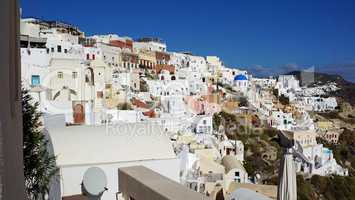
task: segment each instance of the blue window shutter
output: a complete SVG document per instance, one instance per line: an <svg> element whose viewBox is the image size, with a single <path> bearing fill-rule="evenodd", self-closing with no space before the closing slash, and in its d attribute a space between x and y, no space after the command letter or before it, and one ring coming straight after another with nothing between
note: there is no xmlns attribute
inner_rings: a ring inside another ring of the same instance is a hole
<svg viewBox="0 0 355 200"><path fill-rule="evenodd" d="M38 75L32 75L31 82L32 85L35 86L40 85L40 76Z"/></svg>

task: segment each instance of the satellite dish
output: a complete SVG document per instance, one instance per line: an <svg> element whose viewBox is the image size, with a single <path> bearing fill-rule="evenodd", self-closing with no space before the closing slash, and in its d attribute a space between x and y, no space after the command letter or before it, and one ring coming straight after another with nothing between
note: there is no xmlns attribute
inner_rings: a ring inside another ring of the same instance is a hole
<svg viewBox="0 0 355 200"><path fill-rule="evenodd" d="M82 185L84 190L87 194L92 196L95 197L100 197L103 193L103 192L107 190L107 179L105 174L103 170L97 167L90 167L85 173L83 179Z"/></svg>

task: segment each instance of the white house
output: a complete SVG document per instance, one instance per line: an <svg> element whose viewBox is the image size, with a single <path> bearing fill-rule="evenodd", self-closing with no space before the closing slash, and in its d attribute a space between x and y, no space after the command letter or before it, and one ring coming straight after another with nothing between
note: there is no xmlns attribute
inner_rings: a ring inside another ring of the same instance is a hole
<svg viewBox="0 0 355 200"><path fill-rule="evenodd" d="M294 94L298 91L301 91L299 80L296 79L295 76L291 75L280 75L276 84L276 87L274 88L278 89L278 94L279 96L282 94L287 97L289 98L290 102L292 102L296 99L296 95Z"/></svg>
<svg viewBox="0 0 355 200"><path fill-rule="evenodd" d="M118 184L118 168L138 165L142 165L175 181L179 182L179 161L174 152L169 139L164 133L160 126L147 123L121 124L112 127L98 126L60 126L60 122L57 118L54 122L49 120L45 124L52 146L53 153L57 156L56 164L59 168L59 178L51 183L50 199L62 199L62 197L76 195L82 193L81 185L85 171L91 167L98 167L103 170L107 178L107 186L108 190L103 193L102 200L109 200L116 199L116 195L119 191Z"/></svg>
<svg viewBox="0 0 355 200"><path fill-rule="evenodd" d="M229 188L229 186L232 182L243 183L248 183L248 175L241 161L239 161L234 157L236 156L229 155L228 156L224 156L222 159L222 164L225 168L224 184L225 188Z"/></svg>
<svg viewBox="0 0 355 200"><path fill-rule="evenodd" d="M105 60L104 60L102 56L103 54L102 49L95 46L84 46L84 52L83 56L84 56L83 60L95 60L100 59L104 61L107 61Z"/></svg>
<svg viewBox="0 0 355 200"><path fill-rule="evenodd" d="M104 43L96 43L96 46L99 50L96 55L97 59L101 59L109 66L115 67L119 67L121 69L123 68L122 63L122 59L121 55L122 49L118 47L114 46ZM86 59L90 58L90 52L88 52L85 56ZM91 57L94 58L95 60L95 57ZM91 55L92 56L96 54Z"/></svg>
<svg viewBox="0 0 355 200"><path fill-rule="evenodd" d="M249 82L247 76L242 74L241 74L234 76L234 88L238 91L242 91L240 92L246 93L247 91Z"/></svg>
<svg viewBox="0 0 355 200"><path fill-rule="evenodd" d="M248 75L247 71L243 70L240 70L236 68L232 68L222 67L220 71L221 75L221 79L220 80L223 84L234 85L235 83L235 77L238 75L245 75L243 76L248 77Z"/></svg>
<svg viewBox="0 0 355 200"><path fill-rule="evenodd" d="M208 70L207 62L205 58L200 56L196 56L188 53L178 53L174 52L169 55L171 55L171 59L169 60L169 64L173 65L177 68L177 72L178 71L182 69L187 69L192 72L201 72L199 73L207 72Z"/></svg>
<svg viewBox="0 0 355 200"><path fill-rule="evenodd" d="M177 71L178 71L184 68L188 68L188 66L189 56L186 54L174 52L171 52L170 55L170 59L168 64L173 65L176 67Z"/></svg>
<svg viewBox="0 0 355 200"><path fill-rule="evenodd" d="M140 87L140 83L139 74L134 72L124 72L120 73L114 74L118 76L114 78L115 84L116 84L124 88L129 88L135 91L139 91Z"/></svg>
<svg viewBox="0 0 355 200"><path fill-rule="evenodd" d="M185 69L181 69L177 74L178 78L182 77L188 81L189 89L190 93L193 94L202 95L206 95L208 91L207 76L204 74L200 72L192 71Z"/></svg>
<svg viewBox="0 0 355 200"><path fill-rule="evenodd" d="M322 146L324 145L320 144L315 144L313 145L307 146L303 148L303 153L309 160L311 164L312 165L308 165L302 162L296 162L297 164L297 171L305 173L314 174L316 174L322 176L326 176L334 174L341 176L348 176L348 169L344 168L338 164L333 156L333 152L329 149Z"/></svg>
<svg viewBox="0 0 355 200"><path fill-rule="evenodd" d="M164 131L171 133L186 132L186 131L191 124L187 116L183 115L179 115L167 113L162 113L156 118L149 118L145 119L147 122L157 124L163 127Z"/></svg>
<svg viewBox="0 0 355 200"><path fill-rule="evenodd" d="M82 59L84 51L82 46L78 43L80 32L79 30L74 31L71 26L61 23L48 22L35 19L22 19L20 25L21 23L21 60L22 78L25 87L39 85L43 82L43 78L47 75L48 71L47 67L51 64L51 59L71 59L78 60ZM70 28L72 32L68 31Z"/></svg>
<svg viewBox="0 0 355 200"><path fill-rule="evenodd" d="M143 115L141 111L135 110L123 110L111 109L107 109L109 110L105 110L103 114L106 118L107 121L108 119L110 124L115 124L120 122L131 123L137 123L143 121L144 116Z"/></svg>
<svg viewBox="0 0 355 200"><path fill-rule="evenodd" d="M296 166L297 172L300 172L308 174L317 174L323 176L334 174L342 176L348 176L348 170L342 167L338 164L333 156L333 152L330 149L323 147L323 144L317 144L316 137L318 136L314 130L297 130L287 133L300 145L296 145L299 150L304 158L302 159L296 157Z"/></svg>
<svg viewBox="0 0 355 200"><path fill-rule="evenodd" d="M51 58L50 57L47 53L45 48L21 48L20 52L21 54L21 71L22 83L23 83L25 87L36 86L41 85L45 76L48 74L48 68L49 62Z"/></svg>
<svg viewBox="0 0 355 200"><path fill-rule="evenodd" d="M269 125L280 130L290 130L293 128L294 124L294 120L292 116L292 113L285 113L281 111L273 111L272 114L269 119Z"/></svg>
<svg viewBox="0 0 355 200"><path fill-rule="evenodd" d="M218 146L221 157L231 155L236 157L236 159L242 162L244 161L244 144L239 140L230 140L226 139L220 142L219 141L219 146Z"/></svg>
<svg viewBox="0 0 355 200"><path fill-rule="evenodd" d="M147 84L148 84L149 92L154 96L158 97L162 96L181 95L189 95L189 85L187 80L181 79L172 78L173 76L168 71L164 70L159 74L159 80L146 80Z"/></svg>
<svg viewBox="0 0 355 200"><path fill-rule="evenodd" d="M252 81L256 83L258 85L264 88L271 88L275 87L276 83L276 79L275 79L271 77L269 78L252 78Z"/></svg>
<svg viewBox="0 0 355 200"><path fill-rule="evenodd" d="M308 113L307 111L303 111L302 109L301 113L301 117L299 117L294 121L296 122L294 126L295 129L310 130L315 130L315 124L312 118Z"/></svg>
<svg viewBox="0 0 355 200"><path fill-rule="evenodd" d="M328 98L321 97L317 97L311 96L313 97L302 97L298 98L300 106L301 104L305 110L310 111L322 112L329 111L333 111L338 105L335 97L326 97Z"/></svg>
<svg viewBox="0 0 355 200"><path fill-rule="evenodd" d="M183 96L162 96L161 98L161 102L163 109L163 111L168 113L173 114L180 115L185 113L186 111L186 105L184 101L183 100Z"/></svg>
<svg viewBox="0 0 355 200"><path fill-rule="evenodd" d="M196 115L193 119L192 125L192 129L194 133L199 134L212 134L213 129L212 116L204 115Z"/></svg>
<svg viewBox="0 0 355 200"><path fill-rule="evenodd" d="M299 90L300 90L300 86L299 81L294 77L296 76L290 75L280 75L278 78L278 82L276 84L278 88L280 91L281 92L284 90L292 89L296 91Z"/></svg>
<svg viewBox="0 0 355 200"><path fill-rule="evenodd" d="M156 51L165 52L167 51L167 47L166 43L161 40L162 39L156 38L141 38L136 41L133 42L133 48L136 52L143 49L143 50Z"/></svg>

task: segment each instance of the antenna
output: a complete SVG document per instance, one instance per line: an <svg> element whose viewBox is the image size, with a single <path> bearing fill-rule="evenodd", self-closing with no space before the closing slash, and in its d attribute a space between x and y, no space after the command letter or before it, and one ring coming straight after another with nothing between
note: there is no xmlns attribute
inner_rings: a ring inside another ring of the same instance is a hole
<svg viewBox="0 0 355 200"><path fill-rule="evenodd" d="M101 168L95 167L90 167L85 173L83 177L82 186L83 193L88 196L89 199L96 200L100 200L102 195L107 189L107 180L106 176L104 172Z"/></svg>

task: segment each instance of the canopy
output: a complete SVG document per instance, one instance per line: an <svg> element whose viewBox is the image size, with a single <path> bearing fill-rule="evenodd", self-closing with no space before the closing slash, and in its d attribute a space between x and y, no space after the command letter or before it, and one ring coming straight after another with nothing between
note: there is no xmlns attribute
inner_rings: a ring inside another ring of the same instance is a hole
<svg viewBox="0 0 355 200"><path fill-rule="evenodd" d="M297 200L297 194L296 175L296 171L292 153L285 153L281 161L280 169L279 174L278 195L277 199L280 200Z"/></svg>

